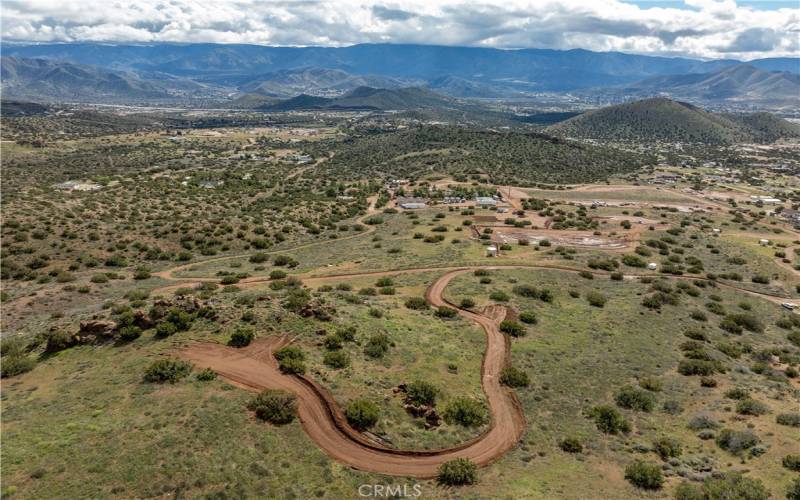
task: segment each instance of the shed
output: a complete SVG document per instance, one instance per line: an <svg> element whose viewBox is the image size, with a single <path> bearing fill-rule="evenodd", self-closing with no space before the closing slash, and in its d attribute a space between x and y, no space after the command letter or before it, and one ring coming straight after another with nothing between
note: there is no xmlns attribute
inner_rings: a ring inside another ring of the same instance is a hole
<svg viewBox="0 0 800 500"><path fill-rule="evenodd" d="M477 197L476 200L476 204L480 206L496 206L498 201L493 198L489 197Z"/></svg>
<svg viewBox="0 0 800 500"><path fill-rule="evenodd" d="M491 245L486 248L488 258L489 257L497 257L499 252L497 246L493 245Z"/></svg>
<svg viewBox="0 0 800 500"><path fill-rule="evenodd" d="M427 207L426 203L416 202L411 202L407 203L404 203L400 204L400 207L407 210L422 209L426 208Z"/></svg>
<svg viewBox="0 0 800 500"><path fill-rule="evenodd" d="M652 270L656 270L658 266L657 263L652 262L647 264L647 269Z"/></svg>

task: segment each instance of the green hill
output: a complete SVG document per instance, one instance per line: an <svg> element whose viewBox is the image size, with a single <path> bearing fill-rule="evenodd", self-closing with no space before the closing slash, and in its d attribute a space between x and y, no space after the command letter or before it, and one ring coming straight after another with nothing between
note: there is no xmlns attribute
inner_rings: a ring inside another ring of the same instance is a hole
<svg viewBox="0 0 800 500"><path fill-rule="evenodd" d="M693 105L664 98L652 98L593 110L547 128L547 132L560 136L615 141L634 141L641 142L658 141L721 144L740 142L771 142L781 137L800 136L800 127L772 115L761 113L756 116L711 113Z"/></svg>
<svg viewBox="0 0 800 500"><path fill-rule="evenodd" d="M377 176L415 178L435 171L454 175L487 174L493 182L500 184L572 183L602 180L612 175L631 172L650 161L646 157L621 151L613 148L597 146L559 139L542 134L512 130L502 131L450 126L421 126L390 132L369 133L344 142L332 159L321 166L335 173L338 179L353 179Z"/></svg>

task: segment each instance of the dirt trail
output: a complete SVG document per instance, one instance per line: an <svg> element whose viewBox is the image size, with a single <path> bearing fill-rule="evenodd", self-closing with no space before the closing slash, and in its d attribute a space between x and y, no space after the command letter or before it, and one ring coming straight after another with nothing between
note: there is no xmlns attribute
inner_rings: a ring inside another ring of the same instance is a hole
<svg viewBox="0 0 800 500"><path fill-rule="evenodd" d="M284 339L274 337L265 339L245 349L236 349L217 344L196 343L180 351L180 356L203 368L212 368L221 376L239 386L255 390L270 388L290 391L298 397L298 415L310 438L333 459L361 470L391 475L427 478L434 477L441 463L458 458L468 458L482 467L498 459L518 442L527 426L521 407L514 393L500 384L500 372L509 362L509 342L507 337L499 331L497 322L485 316L459 308L442 297L442 293L453 278L472 269L460 268L448 272L436 280L427 290L426 298L433 307L448 305L457 309L460 315L480 325L485 330L487 343L483 361L481 378L492 418L490 428L476 439L452 448L436 450L397 450L369 440L348 425L341 410L327 391L309 378L281 374L271 352L285 343Z"/></svg>

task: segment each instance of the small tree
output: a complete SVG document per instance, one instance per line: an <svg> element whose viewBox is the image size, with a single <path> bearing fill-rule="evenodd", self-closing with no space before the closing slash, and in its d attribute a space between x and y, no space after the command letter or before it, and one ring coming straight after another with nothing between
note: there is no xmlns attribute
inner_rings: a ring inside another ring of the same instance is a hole
<svg viewBox="0 0 800 500"><path fill-rule="evenodd" d="M265 390L252 399L247 406L250 410L255 412L256 416L261 419L277 425L290 423L294 419L297 409L297 405L295 396L285 391L279 390Z"/></svg>
<svg viewBox="0 0 800 500"><path fill-rule="evenodd" d="M364 430L375 425L379 418L380 411L378 405L370 401L362 399L359 399L349 402L345 410L345 416L352 427L359 430Z"/></svg>
<svg viewBox="0 0 800 500"><path fill-rule="evenodd" d="M437 480L440 484L452 486L471 484L475 484L477 468L473 462L465 458L458 458L444 463L439 467L437 475Z"/></svg>
<svg viewBox="0 0 800 500"><path fill-rule="evenodd" d="M632 429L629 423L617 409L606 405L601 405L590 410L589 415L594 420L596 425L599 430L605 433L609 434L628 433Z"/></svg>

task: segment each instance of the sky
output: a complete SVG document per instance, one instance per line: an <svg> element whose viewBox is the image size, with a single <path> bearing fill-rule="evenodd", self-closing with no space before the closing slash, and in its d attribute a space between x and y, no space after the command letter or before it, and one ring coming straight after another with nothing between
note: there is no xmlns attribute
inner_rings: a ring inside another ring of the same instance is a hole
<svg viewBox="0 0 800 500"><path fill-rule="evenodd" d="M800 56L800 0L737 1L729 0L414 0L377 1L355 0L134 0L3 0L0 4L2 38L7 41L54 42L194 42L239 43L287 46L345 46L360 43L408 43L505 48L582 49L715 59L722 58L752 59L765 57Z"/></svg>

